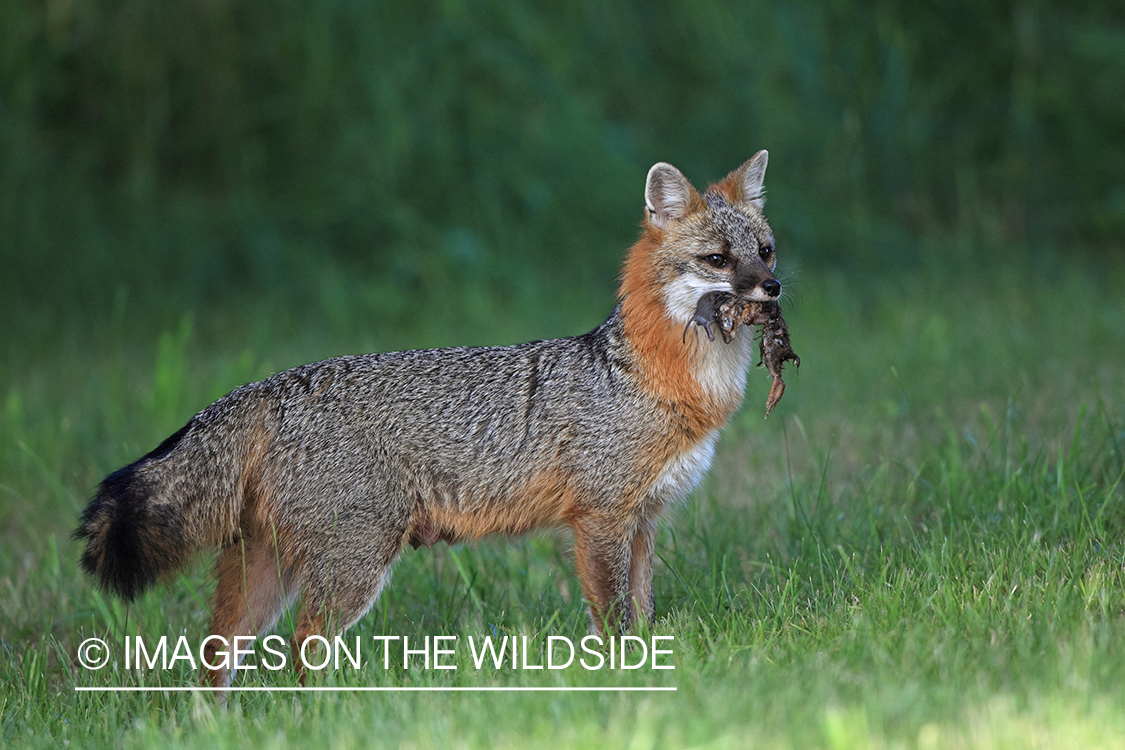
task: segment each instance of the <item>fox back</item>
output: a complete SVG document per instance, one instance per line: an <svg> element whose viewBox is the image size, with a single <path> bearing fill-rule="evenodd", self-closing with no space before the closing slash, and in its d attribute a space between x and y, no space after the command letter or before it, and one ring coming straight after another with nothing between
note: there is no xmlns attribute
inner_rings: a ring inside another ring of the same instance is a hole
<svg viewBox="0 0 1125 750"><path fill-rule="evenodd" d="M393 563L403 549L564 524L573 530L578 571L596 628L616 628L653 617L652 562L655 525L665 507L687 495L709 467L719 430L741 403L753 342L748 328L727 343L703 337L691 327L700 297L716 290L763 301L779 296L771 231L762 214L762 188L767 156L764 150L701 196L674 166L657 163L647 176L642 234L625 261L618 304L603 325L582 336L502 347L440 349L342 357L302 366L235 390L199 413L154 451L106 478L84 512L76 536L87 541L81 565L106 586L129 599L182 566L194 553L218 547L211 633L229 638L266 631L298 593L303 598L294 640L345 630L367 611L388 579ZM208 673L216 685L230 682L228 669Z"/></svg>

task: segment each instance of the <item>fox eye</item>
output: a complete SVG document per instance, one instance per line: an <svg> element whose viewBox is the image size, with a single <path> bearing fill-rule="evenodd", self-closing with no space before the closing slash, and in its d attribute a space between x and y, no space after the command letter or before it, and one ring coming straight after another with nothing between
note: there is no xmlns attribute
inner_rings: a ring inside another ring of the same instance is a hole
<svg viewBox="0 0 1125 750"><path fill-rule="evenodd" d="M711 266L718 269L725 268L730 266L730 259L725 255L716 253L703 256L703 260Z"/></svg>
<svg viewBox="0 0 1125 750"><path fill-rule="evenodd" d="M759 255L762 260L768 262L774 251L772 245L764 245L759 248Z"/></svg>

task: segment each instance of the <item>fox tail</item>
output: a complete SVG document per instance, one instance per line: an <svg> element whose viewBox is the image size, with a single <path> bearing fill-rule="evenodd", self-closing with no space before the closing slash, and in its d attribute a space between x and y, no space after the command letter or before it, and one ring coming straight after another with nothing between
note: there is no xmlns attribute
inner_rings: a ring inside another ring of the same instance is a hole
<svg viewBox="0 0 1125 750"><path fill-rule="evenodd" d="M266 430L216 429L216 420L207 418L213 407L197 415L147 455L106 477L82 514L73 538L87 541L79 565L105 588L131 601L157 581L181 569L196 551L221 544L235 536L251 474L257 469L250 457L263 455ZM221 411L228 422L233 414L248 411L236 403Z"/></svg>

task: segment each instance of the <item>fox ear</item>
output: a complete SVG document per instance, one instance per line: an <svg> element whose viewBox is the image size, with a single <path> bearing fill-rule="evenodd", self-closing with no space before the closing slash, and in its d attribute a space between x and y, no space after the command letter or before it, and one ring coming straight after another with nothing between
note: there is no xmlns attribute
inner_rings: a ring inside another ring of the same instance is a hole
<svg viewBox="0 0 1125 750"><path fill-rule="evenodd" d="M758 208L762 208L764 204L764 189L763 185L768 159L768 154L767 150L761 150L736 171L741 175L742 200L755 204Z"/></svg>
<svg viewBox="0 0 1125 750"><path fill-rule="evenodd" d="M650 170L646 179L645 196L649 220L657 227L663 228L669 220L681 219L687 212L694 190L682 173L672 165L662 162L654 165Z"/></svg>

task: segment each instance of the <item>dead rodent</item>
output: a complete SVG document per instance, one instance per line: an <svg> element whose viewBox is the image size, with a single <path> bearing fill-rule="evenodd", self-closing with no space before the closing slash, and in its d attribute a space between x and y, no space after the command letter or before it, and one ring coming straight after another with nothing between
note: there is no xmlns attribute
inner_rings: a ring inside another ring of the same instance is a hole
<svg viewBox="0 0 1125 750"><path fill-rule="evenodd" d="M725 343L732 342L734 328L740 324L760 327L759 344L760 364L765 366L774 379L767 399L765 417L769 415L784 393L785 385L781 375L784 363L790 359L799 368L800 360L791 347L788 329L780 305L776 300L765 301L738 300L727 292L712 292L700 297L694 316L685 329L684 337L692 324L702 326L710 340L714 340L711 324L717 325Z"/></svg>

